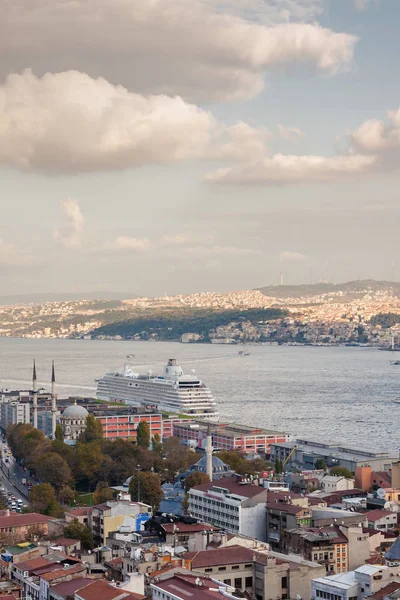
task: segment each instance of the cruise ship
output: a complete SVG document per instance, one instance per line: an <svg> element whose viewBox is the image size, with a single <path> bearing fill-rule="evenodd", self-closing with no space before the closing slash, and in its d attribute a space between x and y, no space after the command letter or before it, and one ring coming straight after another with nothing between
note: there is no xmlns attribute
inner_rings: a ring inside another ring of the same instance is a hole
<svg viewBox="0 0 400 600"><path fill-rule="evenodd" d="M122 372L107 373L97 382L97 396L100 400L125 402L130 405L156 406L158 411L190 416L194 419L200 419L215 422L219 422L219 413L214 399L211 392L203 382L195 376L194 370L190 375L185 375L181 367L175 359L169 359L167 364L164 368L162 376L154 376L150 370L145 376L134 372L130 366L125 366Z"/></svg>

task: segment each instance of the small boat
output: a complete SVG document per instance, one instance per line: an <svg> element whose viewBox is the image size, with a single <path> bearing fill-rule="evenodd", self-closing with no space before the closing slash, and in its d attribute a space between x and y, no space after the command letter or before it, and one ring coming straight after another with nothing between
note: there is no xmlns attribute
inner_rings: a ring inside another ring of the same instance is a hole
<svg viewBox="0 0 400 600"><path fill-rule="evenodd" d="M400 398L397 398L393 400L393 403L400 404Z"/></svg>
<svg viewBox="0 0 400 600"><path fill-rule="evenodd" d="M238 353L239 356L249 356L250 354L250 352L246 350L240 350Z"/></svg>
<svg viewBox="0 0 400 600"><path fill-rule="evenodd" d="M397 366L400 365L400 360L396 360L394 361L390 361L390 364L393 365Z"/></svg>

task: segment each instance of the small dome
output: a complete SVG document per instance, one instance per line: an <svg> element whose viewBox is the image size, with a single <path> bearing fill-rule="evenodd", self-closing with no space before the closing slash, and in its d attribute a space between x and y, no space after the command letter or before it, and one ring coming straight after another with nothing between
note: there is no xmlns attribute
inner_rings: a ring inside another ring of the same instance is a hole
<svg viewBox="0 0 400 600"><path fill-rule="evenodd" d="M229 472L231 468L227 465L220 459L214 455L212 457L212 468L214 473L223 472ZM192 471L197 471L206 472L207 462L207 457L203 455L203 457L189 469Z"/></svg>
<svg viewBox="0 0 400 600"><path fill-rule="evenodd" d="M63 411L62 416L62 417L70 419L85 419L87 418L89 414L87 410L82 406L78 405L75 402L75 404L68 407Z"/></svg>

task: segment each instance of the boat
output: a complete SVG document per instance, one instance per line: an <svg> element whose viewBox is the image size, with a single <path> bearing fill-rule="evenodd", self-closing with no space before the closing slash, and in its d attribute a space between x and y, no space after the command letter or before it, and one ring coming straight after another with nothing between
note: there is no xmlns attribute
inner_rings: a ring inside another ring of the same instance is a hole
<svg viewBox="0 0 400 600"><path fill-rule="evenodd" d="M161 375L155 376L149 370L146 375L141 375L135 372L130 365L126 365L122 371L106 373L97 383L97 398L101 400L123 402L128 405L139 406L154 405L158 411L189 416L194 419L199 419L214 422L219 422L219 414L216 403L209 388L196 375L193 369L190 375L185 375L181 367L174 358L168 360Z"/></svg>
<svg viewBox="0 0 400 600"><path fill-rule="evenodd" d="M397 366L400 365L400 360L396 360L394 361L390 361L390 364L393 365Z"/></svg>
<svg viewBox="0 0 400 600"><path fill-rule="evenodd" d="M250 355L250 351L246 350L240 350L238 353L239 356L248 356Z"/></svg>
<svg viewBox="0 0 400 600"><path fill-rule="evenodd" d="M393 403L400 404L400 398L397 398L393 400Z"/></svg>

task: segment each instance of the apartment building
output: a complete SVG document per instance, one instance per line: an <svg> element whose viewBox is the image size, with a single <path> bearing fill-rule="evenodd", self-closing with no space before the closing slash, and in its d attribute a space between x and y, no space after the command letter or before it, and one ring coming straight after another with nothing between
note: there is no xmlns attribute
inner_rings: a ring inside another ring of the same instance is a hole
<svg viewBox="0 0 400 600"><path fill-rule="evenodd" d="M326 475L321 479L320 486L322 491L329 493L340 491L344 491L354 489L354 480L345 477Z"/></svg>
<svg viewBox="0 0 400 600"><path fill-rule="evenodd" d="M40 531L43 535L47 535L49 532L49 523L52 519L50 517L36 513L21 514L13 513L5 516L0 516L0 534L4 536L8 536L14 541L26 541L33 537L34 532Z"/></svg>
<svg viewBox="0 0 400 600"><path fill-rule="evenodd" d="M136 519L136 530L140 532L141 526L152 516L152 508L148 505L139 502L119 501L106 501L108 502L93 506L89 519L89 527L91 527L95 541L100 544L104 545L111 532L115 531L123 524L126 517L131 517Z"/></svg>
<svg viewBox="0 0 400 600"><path fill-rule="evenodd" d="M348 573L317 578L312 581L312 600L363 600L372 596L394 581L400 582L400 567L395 567L391 568L386 566L364 565Z"/></svg>
<svg viewBox="0 0 400 600"><path fill-rule="evenodd" d="M368 511L365 515L368 521L368 528L375 529L383 531L388 531L397 528L397 521L398 513L383 510L375 509L377 510Z"/></svg>
<svg viewBox="0 0 400 600"><path fill-rule="evenodd" d="M12 401L4 401L0 403L0 426L3 430L7 429L9 425L14 425L19 423L28 424L30 423L30 405L28 401L24 402L15 401L11 400Z"/></svg>
<svg viewBox="0 0 400 600"><path fill-rule="evenodd" d="M173 435L177 437L184 442L191 442L196 446L204 449L208 430L210 428L214 448L220 450L235 451L239 451L246 454L260 453L270 455L270 444L286 442L288 438L286 433L243 425L226 423L216 423L206 424L200 421L184 422L175 422L173 426Z"/></svg>
<svg viewBox="0 0 400 600"><path fill-rule="evenodd" d="M224 600L225 598L229 600L237 600L238 595L234 595L235 589L221 582L213 580L207 577L199 577L195 575L181 571L182 572L168 574L160 581L151 584L152 594L153 600L188 600L189 597L192 600Z"/></svg>
<svg viewBox="0 0 400 600"><path fill-rule="evenodd" d="M237 478L224 478L217 483L209 482L189 489L189 512L193 517L224 529L229 532L242 534L265 541L266 533L266 516L265 505L267 498L267 490L253 483L248 483Z"/></svg>

